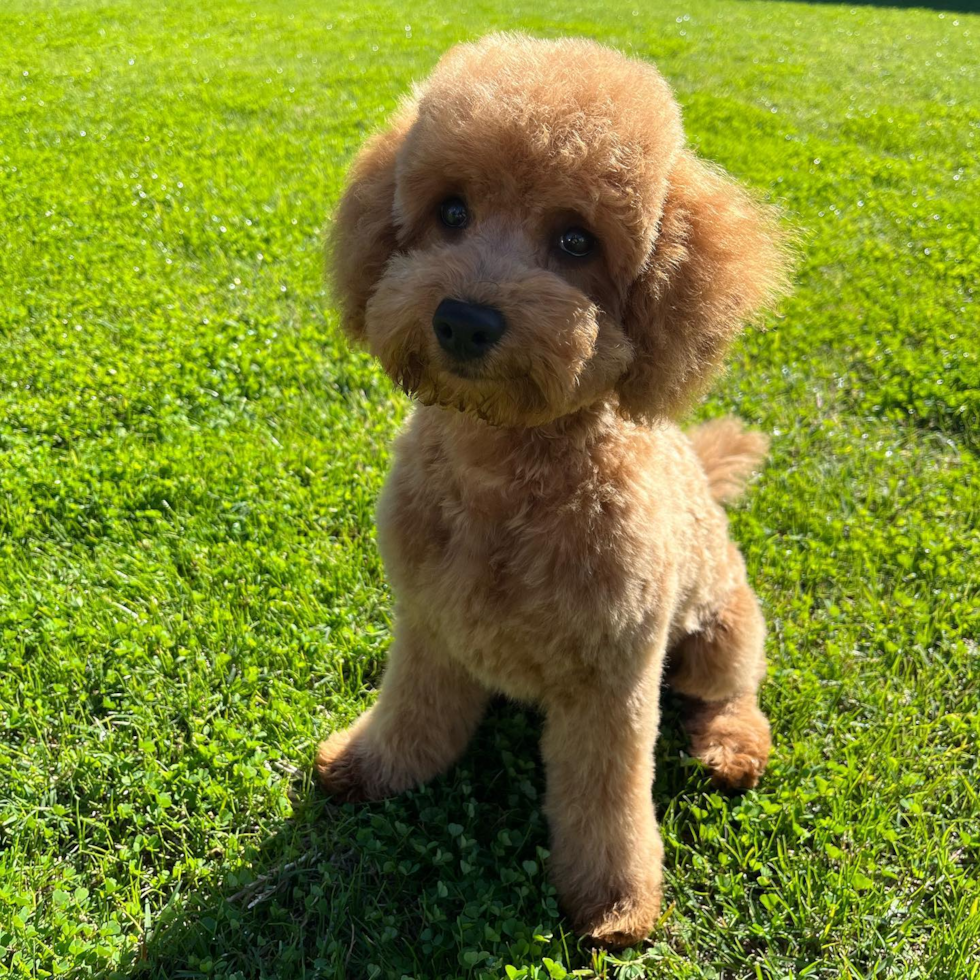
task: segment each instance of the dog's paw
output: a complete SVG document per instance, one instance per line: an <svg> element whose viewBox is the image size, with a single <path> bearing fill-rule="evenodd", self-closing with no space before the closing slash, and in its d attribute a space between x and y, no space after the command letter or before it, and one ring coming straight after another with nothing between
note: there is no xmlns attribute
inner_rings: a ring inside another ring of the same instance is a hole
<svg viewBox="0 0 980 980"><path fill-rule="evenodd" d="M647 938L657 921L660 911L660 893L652 893L643 897L624 897L614 903L593 909L588 915L576 921L576 931L581 935L588 938L596 945L612 949L619 949L637 944Z"/></svg>
<svg viewBox="0 0 980 980"><path fill-rule="evenodd" d="M712 716L706 711L690 725L692 754L702 762L709 771L715 784L725 789L742 790L756 786L768 760L770 748L770 730L764 715L754 705L733 715L720 714Z"/></svg>
<svg viewBox="0 0 980 980"><path fill-rule="evenodd" d="M360 802L377 798L376 789L366 777L368 772L358 740L354 739L350 730L341 730L334 733L318 745L315 763L315 775L321 788L340 802Z"/></svg>
<svg viewBox="0 0 980 980"><path fill-rule="evenodd" d="M750 789L756 786L767 763L768 749L758 745L749 746L718 742L701 746L694 745L694 754L709 770L713 782L721 788L735 790Z"/></svg>

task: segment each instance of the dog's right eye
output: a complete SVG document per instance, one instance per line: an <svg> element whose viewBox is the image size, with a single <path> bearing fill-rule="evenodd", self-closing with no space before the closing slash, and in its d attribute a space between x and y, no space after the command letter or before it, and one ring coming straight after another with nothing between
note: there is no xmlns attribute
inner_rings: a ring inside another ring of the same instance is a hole
<svg viewBox="0 0 980 980"><path fill-rule="evenodd" d="M560 249L567 254L576 258L582 258L590 254L595 244L595 239L590 233L579 227L568 228L560 237L559 242Z"/></svg>
<svg viewBox="0 0 980 980"><path fill-rule="evenodd" d="M468 211L465 203L460 197L452 197L447 199L440 205L439 212L442 223L449 228L458 229L465 227L468 221Z"/></svg>

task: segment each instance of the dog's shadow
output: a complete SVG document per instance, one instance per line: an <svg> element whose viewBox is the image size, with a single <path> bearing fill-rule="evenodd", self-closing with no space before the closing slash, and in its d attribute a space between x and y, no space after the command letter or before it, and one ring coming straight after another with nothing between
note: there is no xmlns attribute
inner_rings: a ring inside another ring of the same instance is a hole
<svg viewBox="0 0 980 980"><path fill-rule="evenodd" d="M537 749L541 721L532 710L502 702L494 705L467 754L451 773L429 786L394 800L365 806L333 805L298 777L293 816L257 848L228 864L213 887L176 893L126 967L110 976L167 978L212 976L288 980L301 977L382 977L443 978L502 974L504 963L538 963L542 955L559 956L570 969L589 964L593 954L571 934L546 875L547 826L540 808L545 781ZM658 750L654 798L659 812L690 785L690 771L677 759L683 744L676 707L666 695Z"/></svg>

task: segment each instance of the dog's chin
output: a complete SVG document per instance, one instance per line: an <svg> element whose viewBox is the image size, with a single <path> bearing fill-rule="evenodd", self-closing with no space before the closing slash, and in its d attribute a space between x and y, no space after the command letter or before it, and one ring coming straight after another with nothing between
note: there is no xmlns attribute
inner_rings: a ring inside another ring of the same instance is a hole
<svg viewBox="0 0 980 980"><path fill-rule="evenodd" d="M497 427L529 428L548 423L564 415L567 410L564 404L550 403L541 389L527 376L503 379L492 376L479 364L453 363L442 366L429 365L423 370L401 371L392 378L409 396L423 405L436 406L465 415Z"/></svg>

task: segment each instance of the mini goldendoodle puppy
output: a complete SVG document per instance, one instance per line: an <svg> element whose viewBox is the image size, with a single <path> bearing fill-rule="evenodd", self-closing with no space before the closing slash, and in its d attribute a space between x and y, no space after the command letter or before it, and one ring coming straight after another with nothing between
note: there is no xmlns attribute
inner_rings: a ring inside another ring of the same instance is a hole
<svg viewBox="0 0 980 980"><path fill-rule="evenodd" d="M588 41L497 35L451 49L384 132L369 141L354 164L332 233L334 279L346 332L373 353L393 380L420 403L398 440L395 463L378 506L379 543L397 600L394 640L378 701L350 730L336 732L317 750L316 773L326 791L347 800L377 799L415 787L447 769L461 755L494 691L540 705L546 717L543 738L553 881L578 931L611 946L644 938L659 917L662 849L651 794L662 677L685 697L693 751L722 786L751 787L766 764L771 739L756 693L765 672L763 619L720 503L735 496L765 451L765 439L726 419L684 434L672 421L709 380L738 327L782 286L784 265L771 218L727 177L700 162L684 144L679 107L656 69Z"/></svg>

